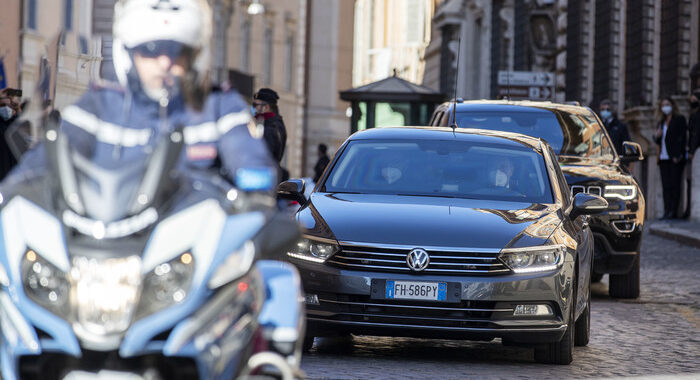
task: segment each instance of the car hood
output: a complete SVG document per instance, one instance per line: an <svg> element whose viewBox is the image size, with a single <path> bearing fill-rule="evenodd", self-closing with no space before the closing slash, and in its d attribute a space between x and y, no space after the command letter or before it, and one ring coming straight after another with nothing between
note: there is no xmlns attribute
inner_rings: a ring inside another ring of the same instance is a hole
<svg viewBox="0 0 700 380"><path fill-rule="evenodd" d="M561 214L557 206L550 204L541 204L448 198L387 195L312 193L308 206L299 211L298 219L311 235L351 242L443 247L496 248L542 245L561 222Z"/></svg>
<svg viewBox="0 0 700 380"><path fill-rule="evenodd" d="M630 184L634 183L632 177L628 174L621 172L618 167L608 162L603 162L592 159L581 158L568 156L559 156L559 163L569 185L574 185L580 183L585 183L589 184L598 183L602 185L609 183Z"/></svg>

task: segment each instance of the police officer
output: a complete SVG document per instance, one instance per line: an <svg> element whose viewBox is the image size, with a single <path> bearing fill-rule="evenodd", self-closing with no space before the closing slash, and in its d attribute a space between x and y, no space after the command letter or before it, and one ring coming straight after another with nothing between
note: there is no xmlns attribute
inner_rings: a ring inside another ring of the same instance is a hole
<svg viewBox="0 0 700 380"><path fill-rule="evenodd" d="M261 169L254 172L269 173L269 181L265 181L270 189L277 183L276 165L253 123L247 105L236 92L208 93L209 43L212 31L212 13L206 0L119 0L115 5L113 32L113 60L118 83L102 82L95 85L75 104L63 109L61 127L72 148L95 161L115 165L151 152L159 136L182 126L185 144L183 162L187 167L205 169L219 166L222 174L234 182L241 169ZM23 175L45 167L44 150L40 148L30 151L11 175Z"/></svg>

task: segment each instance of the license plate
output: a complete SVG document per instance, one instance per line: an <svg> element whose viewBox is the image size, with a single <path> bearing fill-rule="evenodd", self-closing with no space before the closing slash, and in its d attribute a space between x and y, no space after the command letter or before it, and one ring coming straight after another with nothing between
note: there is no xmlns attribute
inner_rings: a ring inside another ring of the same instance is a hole
<svg viewBox="0 0 700 380"><path fill-rule="evenodd" d="M388 299L426 300L445 301L447 297L447 283L443 282L428 282L406 281L393 281L386 281L386 289L385 298Z"/></svg>

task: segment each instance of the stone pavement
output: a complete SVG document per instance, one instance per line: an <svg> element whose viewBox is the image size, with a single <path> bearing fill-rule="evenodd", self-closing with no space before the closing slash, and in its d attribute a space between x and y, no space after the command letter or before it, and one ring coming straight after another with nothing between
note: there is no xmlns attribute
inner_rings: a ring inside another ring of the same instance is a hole
<svg viewBox="0 0 700 380"><path fill-rule="evenodd" d="M574 361L570 366L535 364L532 349L502 346L499 341L486 342L359 336L351 338L325 338L316 340L314 348L302 358L302 368L310 379L340 379L344 380L365 379L550 379L599 379L622 378L639 380L682 379L700 379L700 258L700 249L650 234L648 229L643 238L641 254L641 298L633 300L619 300L608 297L608 276L592 286L591 343L586 347L576 347Z"/></svg>
<svg viewBox="0 0 700 380"><path fill-rule="evenodd" d="M677 241L683 244L695 247L700 247L700 222L696 221L690 221L679 219L672 220L667 220L647 221L645 227L650 233L669 239Z"/></svg>

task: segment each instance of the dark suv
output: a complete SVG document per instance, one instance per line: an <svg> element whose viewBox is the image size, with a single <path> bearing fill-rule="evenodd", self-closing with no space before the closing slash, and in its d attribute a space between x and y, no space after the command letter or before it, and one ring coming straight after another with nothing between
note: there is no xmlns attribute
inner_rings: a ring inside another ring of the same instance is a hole
<svg viewBox="0 0 700 380"><path fill-rule="evenodd" d="M433 126L448 126L455 125L460 128L470 128L516 132L545 139L553 147L571 190L571 195L581 192L604 196L609 204L607 211L591 217L589 222L595 238L595 254L593 280L599 280L605 272L610 274L609 292L612 297L623 298L637 298L639 294L640 249L645 211L644 197L636 181L627 168L629 162L643 159L640 146L632 142L624 142L625 151L618 155L599 119L592 110L586 107L545 102L480 100L451 102L440 105L435 111L429 124Z"/></svg>

